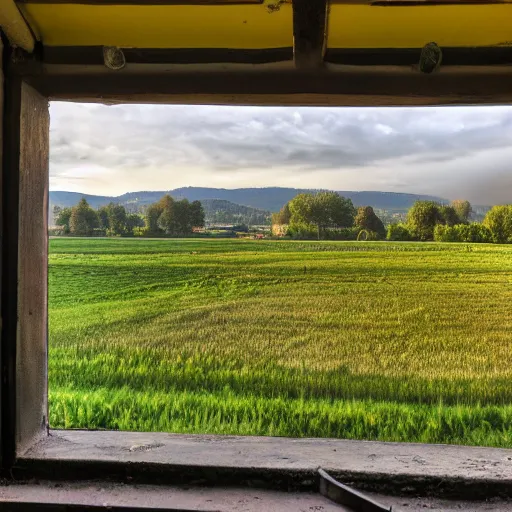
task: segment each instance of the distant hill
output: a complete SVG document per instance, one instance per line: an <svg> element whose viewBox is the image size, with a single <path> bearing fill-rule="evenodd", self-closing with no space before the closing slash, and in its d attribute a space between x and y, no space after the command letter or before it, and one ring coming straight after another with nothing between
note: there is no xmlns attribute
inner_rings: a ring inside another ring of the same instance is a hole
<svg viewBox="0 0 512 512"><path fill-rule="evenodd" d="M236 224L261 225L270 224L271 218L271 212L265 210L249 207L242 205L236 204L226 200L216 199L202 199L201 201L205 214L205 219L207 224Z"/></svg>
<svg viewBox="0 0 512 512"><path fill-rule="evenodd" d="M74 192L56 191L49 191L49 202L51 206L70 207L76 205L81 198L85 198L94 209L107 204L110 202L119 202L117 197L91 195Z"/></svg>
<svg viewBox="0 0 512 512"><path fill-rule="evenodd" d="M301 192L314 192L314 190L276 187L228 189L193 187L185 187L167 191L144 191L127 193L117 197L105 196L97 196L72 192L54 191L50 192L50 207L57 205L63 207L75 205L83 196L94 209L113 201L124 205L131 210L137 210L160 199L166 193L177 199L187 198L191 201L196 200L222 200L239 205L272 212L278 211L284 204ZM416 200L433 200L445 203L448 201L438 197L414 194L372 191L355 192L351 191L339 191L340 194L351 199L356 206L370 205L377 209L396 211L404 211L411 207Z"/></svg>

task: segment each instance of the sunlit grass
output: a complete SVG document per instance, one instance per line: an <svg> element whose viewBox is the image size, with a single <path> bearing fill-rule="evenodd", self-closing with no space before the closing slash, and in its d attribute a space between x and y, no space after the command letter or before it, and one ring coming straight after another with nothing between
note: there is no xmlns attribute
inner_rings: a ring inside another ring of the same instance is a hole
<svg viewBox="0 0 512 512"><path fill-rule="evenodd" d="M207 240L104 240L56 239L50 241L50 419L53 427L110 428L183 432L332 437L512 446L512 247L491 245Z"/></svg>

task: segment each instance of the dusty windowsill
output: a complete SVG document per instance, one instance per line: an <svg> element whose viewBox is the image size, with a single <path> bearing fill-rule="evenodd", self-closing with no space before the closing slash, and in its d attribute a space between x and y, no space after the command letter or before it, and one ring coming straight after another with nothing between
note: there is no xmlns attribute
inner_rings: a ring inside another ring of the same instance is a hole
<svg viewBox="0 0 512 512"><path fill-rule="evenodd" d="M122 432L112 431L76 431L52 430L50 435L26 452L18 461L16 471L25 476L39 476L50 471L55 478L84 478L89 477L125 479L151 483L191 483L230 485L248 485L283 489L292 488L315 489L317 468L322 467L343 482L365 489L397 493L412 493L481 498L496 495L512 495L512 450L478 447L373 442L326 439L300 439L261 437L245 437Z"/></svg>
<svg viewBox="0 0 512 512"><path fill-rule="evenodd" d="M348 508L338 505L315 493L295 493L243 488L211 488L139 485L126 485L97 481L75 482L64 482L38 481L37 483L0 485L0 509L4 512L19 512L40 511L42 502L56 504L57 512L69 512L69 505L79 505L104 507L107 512L119 507L140 507L148 509L182 512L198 511L203 512L284 512L349 512ZM423 512L426 508L446 512L509 512L512 503L494 498L486 502L451 501L426 498L395 497L380 495L372 495L372 498L388 506L392 506L394 512ZM27 502L37 504L30 509L26 504Z"/></svg>

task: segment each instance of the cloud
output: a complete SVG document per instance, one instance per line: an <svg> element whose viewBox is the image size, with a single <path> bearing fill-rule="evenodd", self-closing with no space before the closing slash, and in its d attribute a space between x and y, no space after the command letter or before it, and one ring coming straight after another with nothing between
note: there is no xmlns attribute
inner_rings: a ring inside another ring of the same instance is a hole
<svg viewBox="0 0 512 512"><path fill-rule="evenodd" d="M297 108L129 105L111 106L64 103L51 103L51 187L95 193L122 193L129 190L172 188L179 186L287 186L368 190L373 189L432 193L447 197L458 197L462 191L475 202L504 201L512 196L508 168L511 161L512 107L394 108Z"/></svg>

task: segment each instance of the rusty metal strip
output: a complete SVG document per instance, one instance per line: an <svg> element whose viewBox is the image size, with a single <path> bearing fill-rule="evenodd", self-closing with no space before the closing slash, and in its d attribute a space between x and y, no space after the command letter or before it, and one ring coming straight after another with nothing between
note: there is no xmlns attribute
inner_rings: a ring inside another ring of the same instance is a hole
<svg viewBox="0 0 512 512"><path fill-rule="evenodd" d="M392 507L387 507L375 501L361 493L339 482L330 476L327 472L320 468L318 472L320 476L320 494L339 504L348 506L356 512L392 512Z"/></svg>

